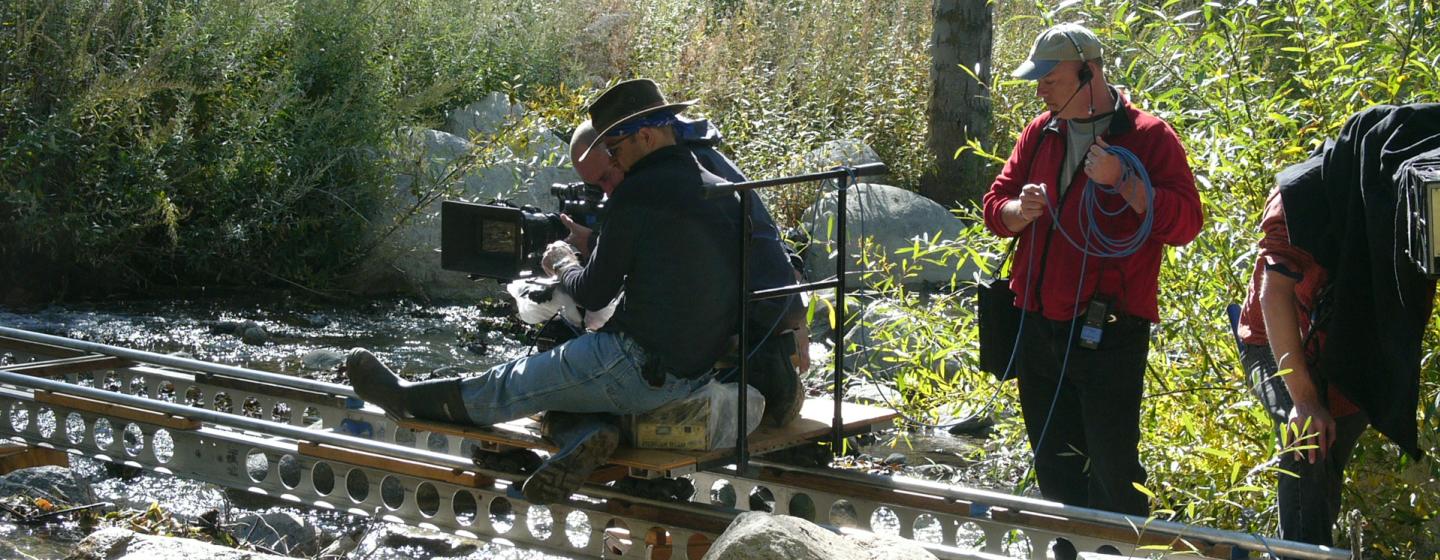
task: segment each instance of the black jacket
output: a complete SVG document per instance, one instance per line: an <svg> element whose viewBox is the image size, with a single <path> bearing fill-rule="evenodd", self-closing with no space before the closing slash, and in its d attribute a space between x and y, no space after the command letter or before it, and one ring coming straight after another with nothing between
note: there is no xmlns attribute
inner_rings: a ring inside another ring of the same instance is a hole
<svg viewBox="0 0 1440 560"><path fill-rule="evenodd" d="M564 285L586 309L602 309L623 289L626 295L603 330L624 333L634 338L661 367L680 377L697 377L709 369L729 348L731 335L736 332L738 319L739 203L735 196L705 199L702 189L723 180L704 170L689 151L677 145L658 149L634 164L607 203L607 219L587 265L560 272Z"/></svg>
<svg viewBox="0 0 1440 560"><path fill-rule="evenodd" d="M1323 325L1327 336L1316 361L1315 370L1367 413L1373 426L1418 459L1416 412L1422 337L1430 319L1435 282L1424 276L1405 254L1407 223L1394 177L1403 162L1440 146L1440 103L1401 106L1377 106L1356 114L1347 121L1335 143L1324 150L1322 157L1294 167L1278 176L1292 244L1310 252L1330 273L1332 288Z"/></svg>

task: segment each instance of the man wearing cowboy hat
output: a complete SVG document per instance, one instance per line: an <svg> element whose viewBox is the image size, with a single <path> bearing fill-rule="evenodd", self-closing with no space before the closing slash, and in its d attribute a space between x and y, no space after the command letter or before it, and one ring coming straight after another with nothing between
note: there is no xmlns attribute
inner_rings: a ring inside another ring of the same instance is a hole
<svg viewBox="0 0 1440 560"><path fill-rule="evenodd" d="M1064 503L1143 516L1148 512L1148 499L1134 487L1147 477L1138 457L1140 411L1151 324L1158 321L1158 272L1166 246L1184 245L1196 237L1203 223L1202 209L1183 146L1169 124L1132 106L1105 78L1100 41L1091 31L1077 24L1060 24L1043 32L1014 76L1037 82L1036 93L1048 108L1024 129L1003 169L983 199L985 226L1000 237L1016 237L1010 288L1017 294L1014 304L1026 313L1014 360L1022 412L1034 454L1034 471L1043 497ZM1150 230L1133 252L1099 251L1090 225L1112 236L1135 235L1149 219ZM1134 174L1126 174L1119 157L1106 149L1113 145L1131 151L1148 173L1154 196ZM1082 334L1092 315L1098 339Z"/></svg>
<svg viewBox="0 0 1440 560"><path fill-rule="evenodd" d="M758 342L752 347L750 384L761 392L766 402L764 420L767 425L782 426L796 419L805 396L798 372L809 370L809 332L804 320L805 303L797 294L784 298L774 298L752 303L750 318ZM757 290L789 286L803 281L781 239L779 231L764 203L754 191L744 191L744 196L751 197L751 219L753 226L750 247L750 286ZM721 141L720 131L708 120L679 117L674 128L678 143L691 153L704 169L730 182L743 182L747 179L734 163L715 148ZM571 159L577 174L587 183L597 186L608 195L625 176L603 150L587 151L599 136L591 121L587 120L576 128L571 138ZM592 230L561 216L573 234L564 241L579 249L582 259L588 258Z"/></svg>
<svg viewBox="0 0 1440 560"><path fill-rule="evenodd" d="M559 277L580 306L601 309L623 291L624 295L613 316L599 332L587 333L552 350L501 364L475 377L410 383L403 381L366 350L356 348L347 359L347 372L358 395L393 415L453 423L489 425L552 410L582 413L632 414L645 412L689 395L729 346L737 325L739 202L732 197L705 199L705 187L723 180L704 170L687 150L677 145L673 128L677 115L695 102L668 103L650 80L633 80L614 85L589 106L589 114L599 133L585 153L598 153L602 146L625 176L608 199L605 225L587 262L582 265L574 248L562 243L553 244L541 260L545 268ZM534 503L559 502L575 491L618 445L618 431L604 423L581 423L586 433L569 434L568 444L526 481L523 492Z"/></svg>

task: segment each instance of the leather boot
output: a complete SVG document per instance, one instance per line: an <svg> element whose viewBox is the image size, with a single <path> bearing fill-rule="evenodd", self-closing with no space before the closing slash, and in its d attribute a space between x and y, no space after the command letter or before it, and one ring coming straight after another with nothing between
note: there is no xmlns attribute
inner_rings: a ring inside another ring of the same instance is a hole
<svg viewBox="0 0 1440 560"><path fill-rule="evenodd" d="M541 430L545 437L561 448L523 482L522 493L527 501L541 505L564 501L587 481L596 469L608 463L620 443L620 431L612 416L600 414L583 414L548 411Z"/></svg>
<svg viewBox="0 0 1440 560"><path fill-rule="evenodd" d="M459 378L438 379L421 382L405 382L369 351L361 347L352 350L347 358L346 372L359 398L383 408L389 416L459 424L473 424L468 415L461 395Z"/></svg>

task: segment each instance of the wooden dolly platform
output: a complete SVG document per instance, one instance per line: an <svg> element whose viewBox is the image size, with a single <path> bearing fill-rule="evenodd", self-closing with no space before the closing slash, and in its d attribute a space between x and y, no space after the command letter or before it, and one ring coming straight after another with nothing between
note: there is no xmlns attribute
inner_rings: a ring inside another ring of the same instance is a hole
<svg viewBox="0 0 1440 560"><path fill-rule="evenodd" d="M645 449L622 447L612 457L610 464L628 469L629 476L640 478L672 477L686 474L713 465L733 462L734 448L725 448L709 451ZM833 417L833 400L816 398L805 401L799 418L785 427L777 428L762 426L749 435L749 446L752 456L826 439L831 433L831 421ZM540 449L554 452L557 448L539 437L539 423L530 419L522 419L487 428L409 420L402 421L399 426L412 430L460 436L480 442L485 449L495 451L513 448ZM842 432L846 435L854 435L889 426L897 414L892 410L860 404L842 403L843 423Z"/></svg>

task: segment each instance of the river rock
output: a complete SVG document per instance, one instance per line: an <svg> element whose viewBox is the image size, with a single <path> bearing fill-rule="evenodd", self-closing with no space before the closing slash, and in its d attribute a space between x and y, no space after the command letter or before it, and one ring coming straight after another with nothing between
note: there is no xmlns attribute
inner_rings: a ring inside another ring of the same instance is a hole
<svg viewBox="0 0 1440 560"><path fill-rule="evenodd" d="M345 361L346 356L343 352L332 349L316 349L305 353L301 359L302 367L308 370L331 370Z"/></svg>
<svg viewBox="0 0 1440 560"><path fill-rule="evenodd" d="M884 255L891 262L898 263L902 260L915 263L914 255L899 252L911 248L918 238L923 246L938 233L941 240L955 236L966 226L941 205L918 194L884 184L861 183L848 190L846 207L848 271L862 270L860 241L866 237L874 239L867 244L868 250ZM804 258L807 278L813 281L833 276L836 269L834 257L835 247L834 218L837 212L837 194L832 189L803 213L799 227L809 242L802 252ZM923 263L914 276L901 279L908 285L946 285L953 279L962 280L972 278L978 268L968 263L964 268Z"/></svg>
<svg viewBox="0 0 1440 560"><path fill-rule="evenodd" d="M319 530L297 514L287 511L277 511L261 514L248 513L237 518L229 528L237 538L273 551L283 552L293 556L314 556L318 551Z"/></svg>
<svg viewBox="0 0 1440 560"><path fill-rule="evenodd" d="M887 540L881 546L893 550L880 550L873 548L879 540L856 540L843 537L808 521L795 517L754 512L747 512L738 516L704 556L704 560L927 560L936 558L917 546L901 549Z"/></svg>
<svg viewBox="0 0 1440 560"><path fill-rule="evenodd" d="M238 335L245 344L254 345L263 345L270 341L270 335L266 329L261 325L253 321L247 321L240 328Z"/></svg>
<svg viewBox="0 0 1440 560"><path fill-rule="evenodd" d="M864 550L869 556L869 560L933 560L937 557L916 543L893 536L870 533L850 533L843 536L846 540Z"/></svg>
<svg viewBox="0 0 1440 560"><path fill-rule="evenodd" d="M198 559L217 560L289 560L289 557L237 550L190 539L139 534L123 528L111 527L92 533L76 545L74 551L67 560L194 560Z"/></svg>
<svg viewBox="0 0 1440 560"><path fill-rule="evenodd" d="M6 496L17 495L25 495L35 497L43 497L55 502L77 505L85 505L97 502L92 486L69 468L54 466L40 466L17 470L0 477L0 495Z"/></svg>

